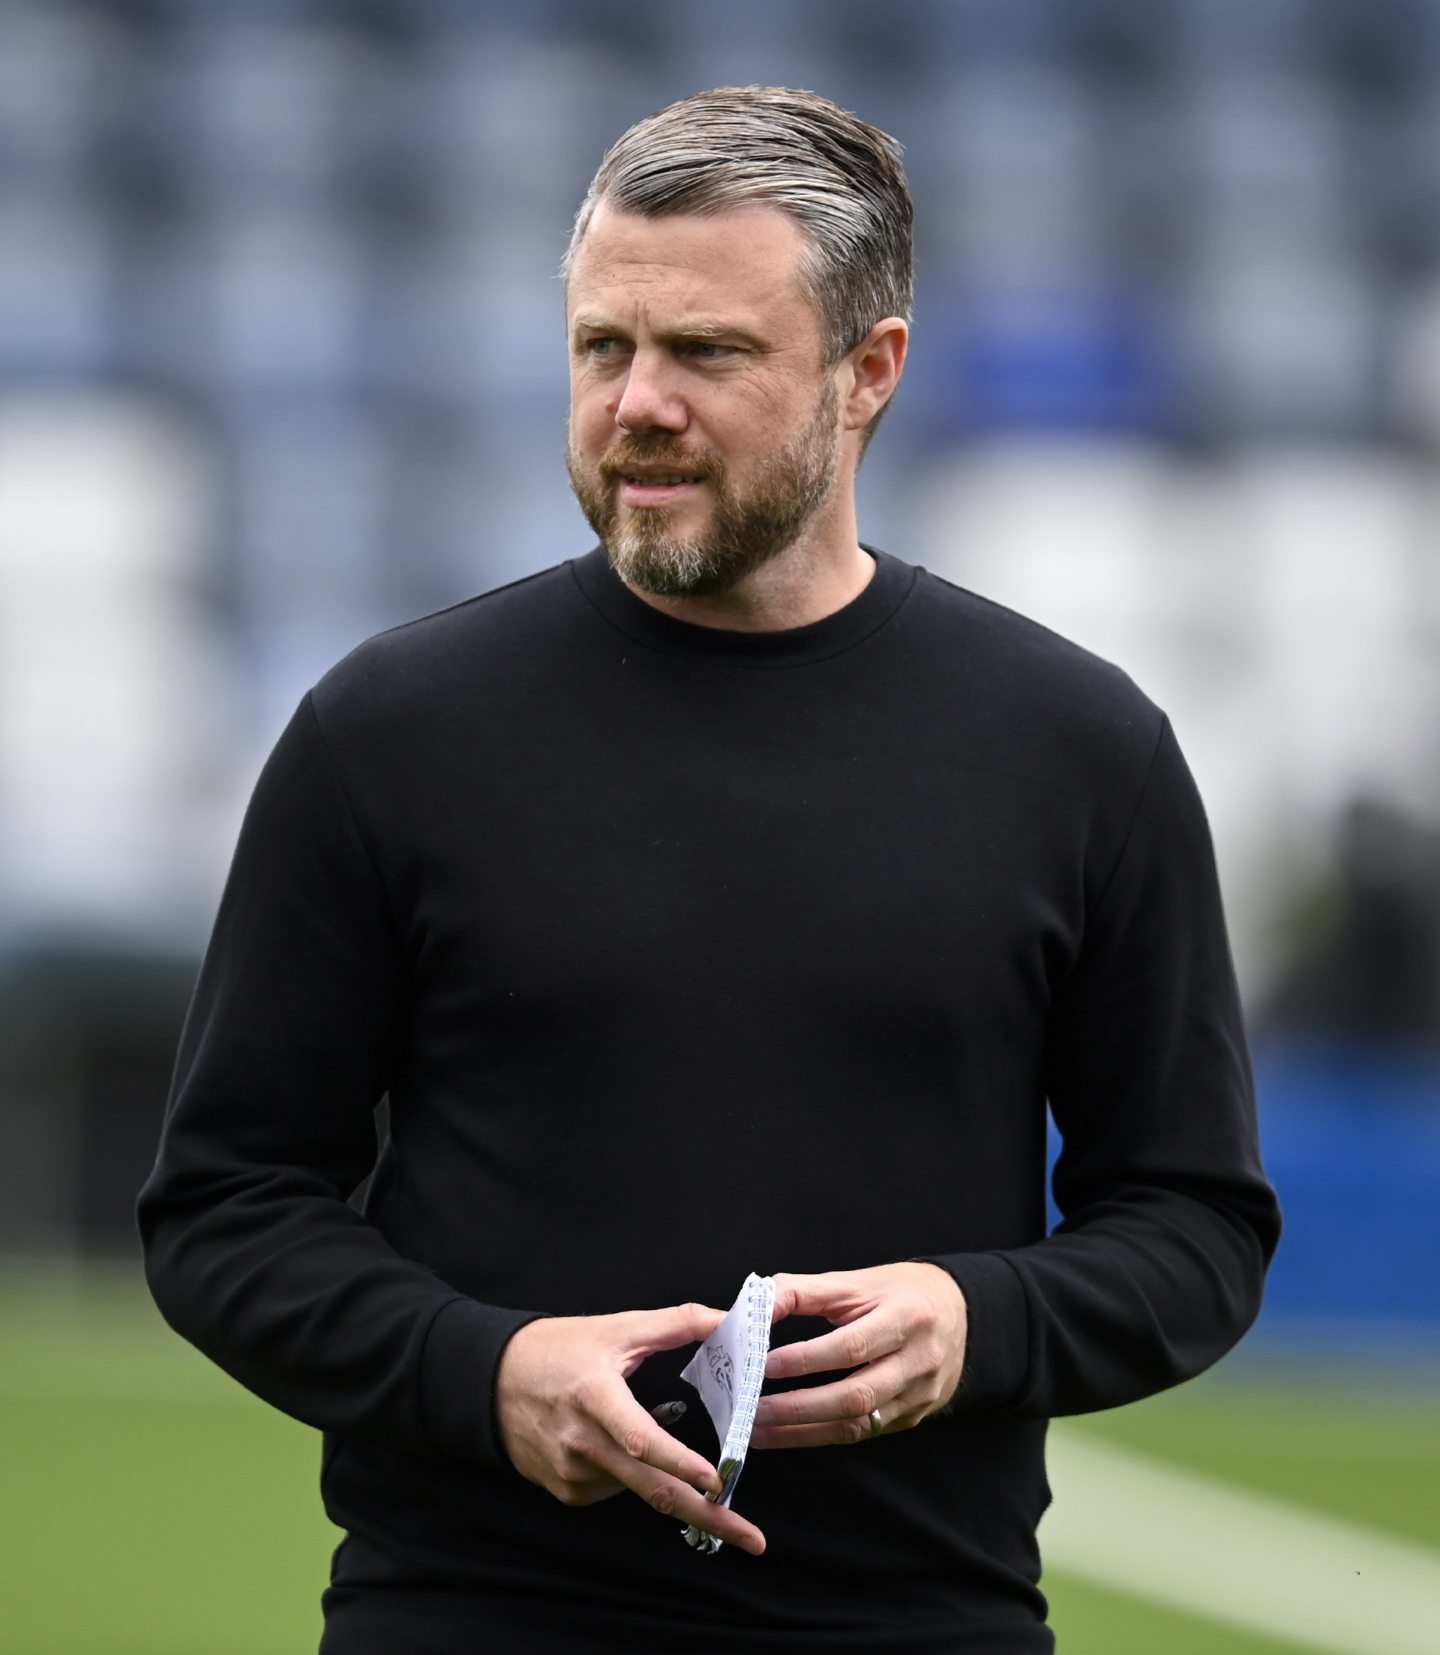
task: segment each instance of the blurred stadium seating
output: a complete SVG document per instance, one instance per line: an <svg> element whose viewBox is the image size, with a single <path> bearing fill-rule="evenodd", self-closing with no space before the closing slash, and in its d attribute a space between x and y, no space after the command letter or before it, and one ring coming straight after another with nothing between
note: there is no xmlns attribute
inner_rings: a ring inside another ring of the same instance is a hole
<svg viewBox="0 0 1440 1655"><path fill-rule="evenodd" d="M187 961L201 944L248 781L291 706L320 670L368 632L569 555L586 541L558 469L566 388L555 268L570 215L601 147L629 120L683 91L729 79L818 84L904 138L919 208L918 344L900 401L862 481L870 537L1038 617L1121 662L1171 711L1211 804L1246 996L1257 1011L1310 945L1286 920L1305 890L1337 881L1338 825L1356 798L1381 800L1428 824L1440 817L1440 504L1432 463L1440 429L1440 6L1427 0L927 0L689 6L203 0L3 1L0 25L0 959L12 984L38 959Z"/></svg>
<svg viewBox="0 0 1440 1655"><path fill-rule="evenodd" d="M1440 1316L1440 481L1440 0L605 0L0 0L0 1098L0 1264L134 1278L130 1204L154 1143L173 1046L243 804L264 753L309 682L366 634L565 558L588 544L560 469L567 387L556 264L597 156L630 120L704 85L761 81L818 87L902 138L919 209L916 344L902 392L861 478L866 538L1044 621L1121 664L1171 713L1210 809L1259 1063L1267 1152L1291 1219L1256 1348L1329 1370L1344 1352L1435 1354ZM133 1292L69 1302L44 1287L0 1344L30 1440L110 1453L110 1356L145 1350L145 1374L178 1362L136 1330ZM279 1647L287 1632L197 1631L214 1588L196 1575L194 1621L83 1633L36 1598L20 1655ZM1211 1650L1215 1631L1085 1593L1060 1577L1076 1651ZM1286 1435L1279 1402L1247 1436L1222 1403L1173 1415L1239 1475ZM37 1449L29 1487L56 1524L53 1546L17 1496L8 1548L39 1545L36 1580L64 1553L61 1489ZM1397 1486L1400 1424L1375 1449L1360 1515L1383 1526ZM1318 1427L1255 1485L1306 1499ZM1440 1544L1417 1498L1396 1532ZM256 1411L234 1442L280 1444ZM169 1405L135 1403L158 1445ZM1148 1447L1143 1409L1113 1428ZM302 1544L318 1559L328 1539L313 1513ZM1229 1629L1225 1649L1280 1652ZM291 1555L295 1604L313 1588ZM188 1519L152 1539L183 1548Z"/></svg>

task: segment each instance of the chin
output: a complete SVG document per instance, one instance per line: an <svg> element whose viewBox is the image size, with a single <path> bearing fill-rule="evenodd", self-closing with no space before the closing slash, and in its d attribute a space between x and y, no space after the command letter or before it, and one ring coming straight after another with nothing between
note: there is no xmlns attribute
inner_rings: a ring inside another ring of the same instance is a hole
<svg viewBox="0 0 1440 1655"><path fill-rule="evenodd" d="M607 549L613 567L628 584L654 596L676 596L699 595L719 589L711 584L716 573L709 565L702 550L676 542L662 548L650 543L637 545L632 537L621 536L609 543Z"/></svg>

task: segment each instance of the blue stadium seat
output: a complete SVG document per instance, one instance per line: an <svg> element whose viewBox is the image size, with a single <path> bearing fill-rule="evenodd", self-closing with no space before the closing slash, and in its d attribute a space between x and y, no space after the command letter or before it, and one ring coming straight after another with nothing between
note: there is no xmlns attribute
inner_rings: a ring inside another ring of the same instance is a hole
<svg viewBox="0 0 1440 1655"><path fill-rule="evenodd" d="M310 199L334 188L343 171L349 133L365 100L368 53L356 36L338 28L292 26L242 13L176 32L161 55L154 76L161 121L183 177L199 200L240 192L269 198Z"/></svg>
<svg viewBox="0 0 1440 1655"><path fill-rule="evenodd" d="M1202 433L1249 441L1298 436L1361 438L1374 430L1377 419L1384 345L1385 288L1362 254L1344 242L1278 235L1266 245L1245 234L1217 231L1212 247L1196 246L1182 288L1193 419Z"/></svg>
<svg viewBox="0 0 1440 1655"><path fill-rule="evenodd" d="M112 366L115 259L113 228L107 215L94 200L29 192L0 198L0 384L5 376L99 376Z"/></svg>

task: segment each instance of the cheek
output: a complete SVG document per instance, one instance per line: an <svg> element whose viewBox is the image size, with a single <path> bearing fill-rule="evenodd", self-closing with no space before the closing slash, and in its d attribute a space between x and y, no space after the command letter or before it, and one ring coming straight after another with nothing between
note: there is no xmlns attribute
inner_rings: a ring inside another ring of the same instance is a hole
<svg viewBox="0 0 1440 1655"><path fill-rule="evenodd" d="M764 443L803 430L814 417L819 393L773 381L760 381L744 386L738 395L729 402L723 416L727 434L736 441Z"/></svg>
<svg viewBox="0 0 1440 1655"><path fill-rule="evenodd" d="M602 452L612 437L614 425L603 404L603 397L597 395L593 388L574 387L571 394L569 426L571 448L583 455L597 455Z"/></svg>

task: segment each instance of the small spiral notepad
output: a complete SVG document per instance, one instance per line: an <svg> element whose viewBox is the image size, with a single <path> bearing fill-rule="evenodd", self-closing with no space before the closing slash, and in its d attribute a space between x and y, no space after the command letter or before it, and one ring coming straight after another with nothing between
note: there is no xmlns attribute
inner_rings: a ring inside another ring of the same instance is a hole
<svg viewBox="0 0 1440 1655"><path fill-rule="evenodd" d="M775 1291L773 1279L751 1273L746 1279L733 1306L681 1374L700 1393L722 1444L718 1465L723 1487L713 1500L724 1507L730 1505L753 1430L769 1346ZM705 1555L719 1552L722 1542L691 1524L684 1531L686 1542Z"/></svg>

